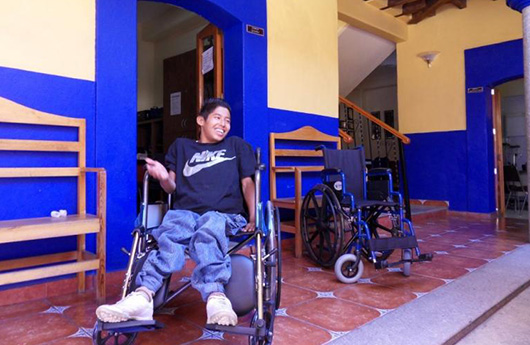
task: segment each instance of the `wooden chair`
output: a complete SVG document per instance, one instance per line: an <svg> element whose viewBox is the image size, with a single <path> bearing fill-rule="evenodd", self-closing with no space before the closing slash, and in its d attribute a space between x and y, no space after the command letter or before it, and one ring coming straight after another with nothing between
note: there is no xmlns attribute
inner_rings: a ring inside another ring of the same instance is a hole
<svg viewBox="0 0 530 345"><path fill-rule="evenodd" d="M96 291L98 300L103 302L105 295L105 245L106 213L106 173L103 168L86 168L86 120L50 114L34 110L0 97L0 123L10 123L43 127L71 127L77 129L77 141L67 141L15 139L0 139L0 150L15 153L23 151L28 152L72 152L77 154L77 166L61 167L14 167L0 168L0 178L23 178L27 179L73 177L77 178L77 214L59 218L47 217L6 220L0 221L0 244L16 242L23 246L25 241L72 236L77 236L77 248L72 251L0 261L0 286L76 273L78 278L78 291L83 292L86 287L85 271L96 270ZM86 173L97 173L97 211L95 215L87 214L86 203ZM86 250L86 236L89 232L97 235L95 254Z"/></svg>
<svg viewBox="0 0 530 345"><path fill-rule="evenodd" d="M302 253L302 241L300 229L300 212L303 199L302 190L302 174L308 172L320 172L323 168L322 151L316 151L314 148L319 145L334 146L333 148L340 149L341 145L340 137L325 134L310 126L306 126L294 131L281 133L270 133L270 196L271 200L276 207L294 210L294 221L281 222L281 231L295 234L295 257L301 257ZM277 188L277 180L278 174L287 174L293 177L294 181L294 192L291 196L285 197L278 197ZM289 163L290 158L296 164Z"/></svg>

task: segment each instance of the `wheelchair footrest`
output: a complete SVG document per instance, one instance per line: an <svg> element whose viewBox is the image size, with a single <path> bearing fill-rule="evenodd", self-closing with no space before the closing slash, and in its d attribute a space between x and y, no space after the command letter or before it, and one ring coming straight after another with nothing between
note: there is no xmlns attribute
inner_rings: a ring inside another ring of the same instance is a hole
<svg viewBox="0 0 530 345"><path fill-rule="evenodd" d="M401 249L414 248L418 246L417 240L415 236L408 236L404 237L399 237L377 238L373 238L369 240L370 250L375 251L384 251L396 249Z"/></svg>
<svg viewBox="0 0 530 345"><path fill-rule="evenodd" d="M418 258L419 261L432 261L433 257L433 254L431 253L423 253L425 254L420 254Z"/></svg>
<svg viewBox="0 0 530 345"><path fill-rule="evenodd" d="M267 331L265 327L255 327L233 326L226 326L215 324L205 324L205 328L209 330L225 332L243 335L254 336L265 336Z"/></svg>
<svg viewBox="0 0 530 345"><path fill-rule="evenodd" d="M380 261L376 261L375 265L375 269L380 270L378 269L383 269L389 267L389 264L387 260L384 260Z"/></svg>
<svg viewBox="0 0 530 345"><path fill-rule="evenodd" d="M134 320L114 323L104 322L98 319L96 328L99 330L114 331L121 333L132 333L146 331L150 331L163 328L164 326L163 324L155 320L150 320L142 321Z"/></svg>

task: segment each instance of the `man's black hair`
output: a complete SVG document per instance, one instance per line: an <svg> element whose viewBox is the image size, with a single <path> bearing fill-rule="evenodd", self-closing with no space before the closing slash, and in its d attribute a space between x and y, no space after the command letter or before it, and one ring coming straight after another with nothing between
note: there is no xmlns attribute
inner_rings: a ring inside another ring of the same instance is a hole
<svg viewBox="0 0 530 345"><path fill-rule="evenodd" d="M210 98L206 100L205 100L202 106L198 115L202 117L206 120L211 113L218 107L221 107L226 108L231 114L231 108L229 104L227 102L220 98Z"/></svg>

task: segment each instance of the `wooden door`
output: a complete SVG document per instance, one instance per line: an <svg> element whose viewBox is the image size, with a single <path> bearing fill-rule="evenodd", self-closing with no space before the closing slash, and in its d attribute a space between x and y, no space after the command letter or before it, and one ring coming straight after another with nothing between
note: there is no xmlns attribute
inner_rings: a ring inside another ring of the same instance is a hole
<svg viewBox="0 0 530 345"><path fill-rule="evenodd" d="M200 109L204 100L212 97L223 98L223 39L221 30L212 24L210 24L197 34L197 52L196 56L197 62L196 66L197 70L197 113Z"/></svg>
<svg viewBox="0 0 530 345"><path fill-rule="evenodd" d="M164 152L167 152L170 145L177 137L186 137L196 139L196 111L197 107L196 86L196 49L164 60L163 103L164 101L163 142Z"/></svg>
<svg viewBox="0 0 530 345"><path fill-rule="evenodd" d="M496 206L499 214L502 218L506 213L505 203L504 176L503 147L502 133L501 100L501 96L498 90L493 90L492 97L492 103L494 135L494 144L495 160L496 176L495 180L496 188Z"/></svg>

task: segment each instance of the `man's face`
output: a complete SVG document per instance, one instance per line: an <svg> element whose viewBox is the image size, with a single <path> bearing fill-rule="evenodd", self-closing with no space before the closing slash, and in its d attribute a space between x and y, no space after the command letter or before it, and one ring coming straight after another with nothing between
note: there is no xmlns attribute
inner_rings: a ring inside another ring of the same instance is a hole
<svg viewBox="0 0 530 345"><path fill-rule="evenodd" d="M224 139L230 130L230 122L231 118L230 113L226 108L218 106L205 120L202 116L197 116L197 122L201 127L201 131L199 141L201 143L215 143L219 142Z"/></svg>

